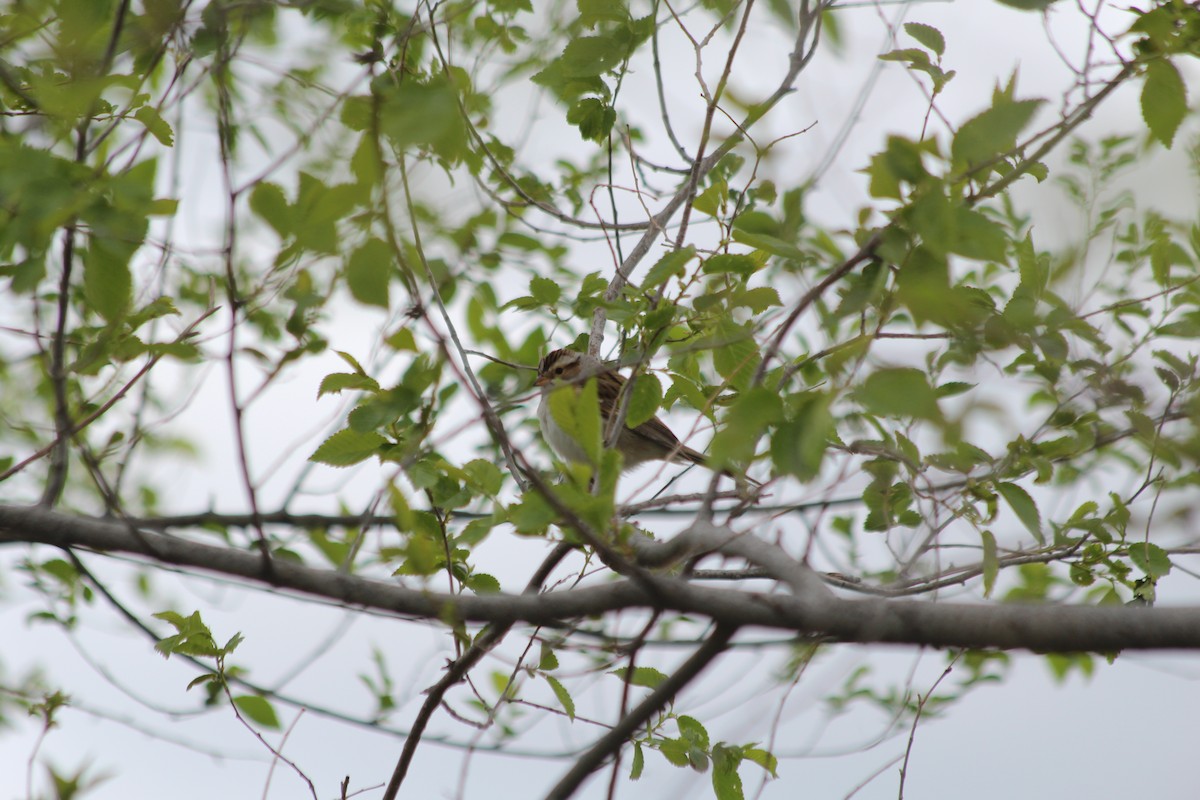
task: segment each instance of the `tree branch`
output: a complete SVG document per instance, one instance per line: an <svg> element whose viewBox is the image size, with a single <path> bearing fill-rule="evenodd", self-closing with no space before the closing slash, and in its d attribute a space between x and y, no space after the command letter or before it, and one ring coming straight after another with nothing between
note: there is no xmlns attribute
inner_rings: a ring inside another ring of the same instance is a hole
<svg viewBox="0 0 1200 800"><path fill-rule="evenodd" d="M546 796L546 800L567 800L590 774L601 766L606 758L621 747L637 729L673 700L676 694L699 675L707 666L723 652L737 628L727 625L719 625L707 641L670 676L583 755Z"/></svg>
<svg viewBox="0 0 1200 800"><path fill-rule="evenodd" d="M1175 649L1200 650L1200 606L1161 608L1046 605L940 603L904 600L791 597L692 585L682 580L653 575L534 596L503 594L475 596L441 594L274 559L274 575L265 574L262 558L256 553L193 542L146 531L133 532L123 523L65 514L42 508L0 505L0 542L36 542L58 547L79 547L128 553L147 559L272 585L282 589L411 617L504 623L558 624L563 620L626 609L656 608L706 616L720 623L824 635L846 642L1017 649L1045 652Z"/></svg>

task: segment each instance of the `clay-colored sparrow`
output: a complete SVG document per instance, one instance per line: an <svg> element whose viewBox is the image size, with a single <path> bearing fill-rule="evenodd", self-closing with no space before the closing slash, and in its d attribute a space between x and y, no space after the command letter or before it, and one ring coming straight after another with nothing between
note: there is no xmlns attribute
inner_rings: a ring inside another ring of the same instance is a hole
<svg viewBox="0 0 1200 800"><path fill-rule="evenodd" d="M616 370L592 356L560 348L549 353L540 361L535 386L543 388L537 415L544 439L560 457L568 461L587 461L586 453L576 440L559 426L550 412L549 395L558 386L570 384L581 385L590 378L596 378L601 417L606 429L616 409L621 390L626 381ZM623 469L629 469L647 461L660 460L699 464L705 464L704 455L682 443L659 418L655 417L631 429L624 425L615 446L623 456Z"/></svg>

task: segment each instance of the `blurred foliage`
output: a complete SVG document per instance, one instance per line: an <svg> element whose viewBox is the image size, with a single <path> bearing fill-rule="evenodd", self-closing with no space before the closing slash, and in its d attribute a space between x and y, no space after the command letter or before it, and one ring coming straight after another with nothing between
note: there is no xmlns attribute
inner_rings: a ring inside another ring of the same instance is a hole
<svg viewBox="0 0 1200 800"><path fill-rule="evenodd" d="M1080 67L1078 84L1055 96L1030 97L1012 73L964 119L942 117L942 90L969 68L928 7L881 60L919 81L929 102L894 130L879 120L877 149L861 165L864 206L833 225L815 218L810 177L779 168L755 126L781 97L739 97L722 71L747 5L703 1L681 15L659 2L453 2L402 8L380 0L141 0L21 0L0 11L0 475L7 502L34 501L65 476L65 494L46 497L73 512L136 518L181 510L170 479L172 460L193 457L209 433L171 425L217 371L233 388L205 423L233 429L245 504L259 514L278 454L264 451L254 425L289 412L316 418L343 401L325 432L287 446L310 459L270 502L285 505L332 469L357 468L394 524L385 535L357 527L213 526L208 534L233 547L263 547L280 558L486 595L502 588L475 550L493 532L582 543L581 524L620 546L633 530L618 512L617 459L603 452L595 393L563 391L550 400L554 418L582 442L590 463L556 465L563 478L548 489L518 485L509 443L528 443L534 366L549 347L584 344L597 312L607 318L607 354L637 372L626 425L675 411L710 427L712 465L750 473L784 502L803 493L846 505L836 516L811 517L824 567L856 584L922 596L955 582L997 602L1151 603L1192 541L1169 522L1188 519L1200 455L1196 340L1200 335L1200 222L1146 207L1118 182L1165 146L1200 163L1183 64L1200 53L1200 9L1181 0L1148 3L1103 41L1111 52ZM699 720L670 710L632 741L632 778L640 776L648 748L676 766L710 772L716 797L741 798L743 761L776 775L777 758L755 743L713 742ZM241 639L218 647L200 616L165 612L161 652L213 660L206 703L228 702L258 726L279 727L272 700L253 692L233 697L226 659ZM704 83L668 87L703 99L697 117L639 114L657 92L659 39L682 28L703 32ZM507 741L518 729L497 710L543 687L546 706L574 720L581 702L550 649L525 684L507 676L471 707ZM32 553L21 573L46 601L31 619L72 627L96 590L74 561ZM798 35L797 59L822 25L839 53L853 11L770 2L747 24ZM1008 190L1017 184L1067 201L1084 223L1074 244L1052 248ZM1091 139L1076 127L1123 83L1138 86L1142 126ZM865 699L896 720L912 719L918 702L906 686L869 687L859 671L826 700L836 710ZM1003 654L961 654L959 685L919 701L929 715L976 684L1003 678ZM358 673L382 719L396 709L389 669L381 657ZM1094 669L1090 655L1050 655L1055 676ZM63 798L91 784L82 773L52 780ZM682 210L667 223L646 221L673 194ZM617 673L630 686L654 688L653 672ZM804 552L802 525L781 535L792 552ZM370 322L373 338L347 335L346 320ZM630 280L608 287L622 260ZM612 665L598 644L590 667ZM1051 2L1005 2L1039 12Z"/></svg>

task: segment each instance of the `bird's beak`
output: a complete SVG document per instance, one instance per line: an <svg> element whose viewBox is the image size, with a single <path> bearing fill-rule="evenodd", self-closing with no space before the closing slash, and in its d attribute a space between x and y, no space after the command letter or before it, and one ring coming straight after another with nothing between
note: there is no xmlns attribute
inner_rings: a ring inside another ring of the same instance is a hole
<svg viewBox="0 0 1200 800"><path fill-rule="evenodd" d="M545 375L539 375L535 381L534 384L535 387L541 387L550 384L550 378Z"/></svg>

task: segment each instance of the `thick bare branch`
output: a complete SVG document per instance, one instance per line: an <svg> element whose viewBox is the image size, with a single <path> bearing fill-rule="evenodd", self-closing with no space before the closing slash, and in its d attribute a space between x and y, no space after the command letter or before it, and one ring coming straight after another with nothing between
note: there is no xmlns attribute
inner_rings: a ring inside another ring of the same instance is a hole
<svg viewBox="0 0 1200 800"><path fill-rule="evenodd" d="M0 542L30 542L128 553L156 561L273 585L282 589L411 617L487 622L553 624L563 620L625 609L656 608L706 616L720 623L824 635L848 642L1059 651L1116 651L1128 649L1200 649L1200 607L1151 608L1147 607L940 603L903 600L829 598L825 601L690 585L682 580L644 574L636 581L622 581L533 596L504 594L478 596L441 594L274 559L274 575L266 574L261 556L245 551L198 543L145 531L133 532L124 524L32 507L0 506Z"/></svg>

